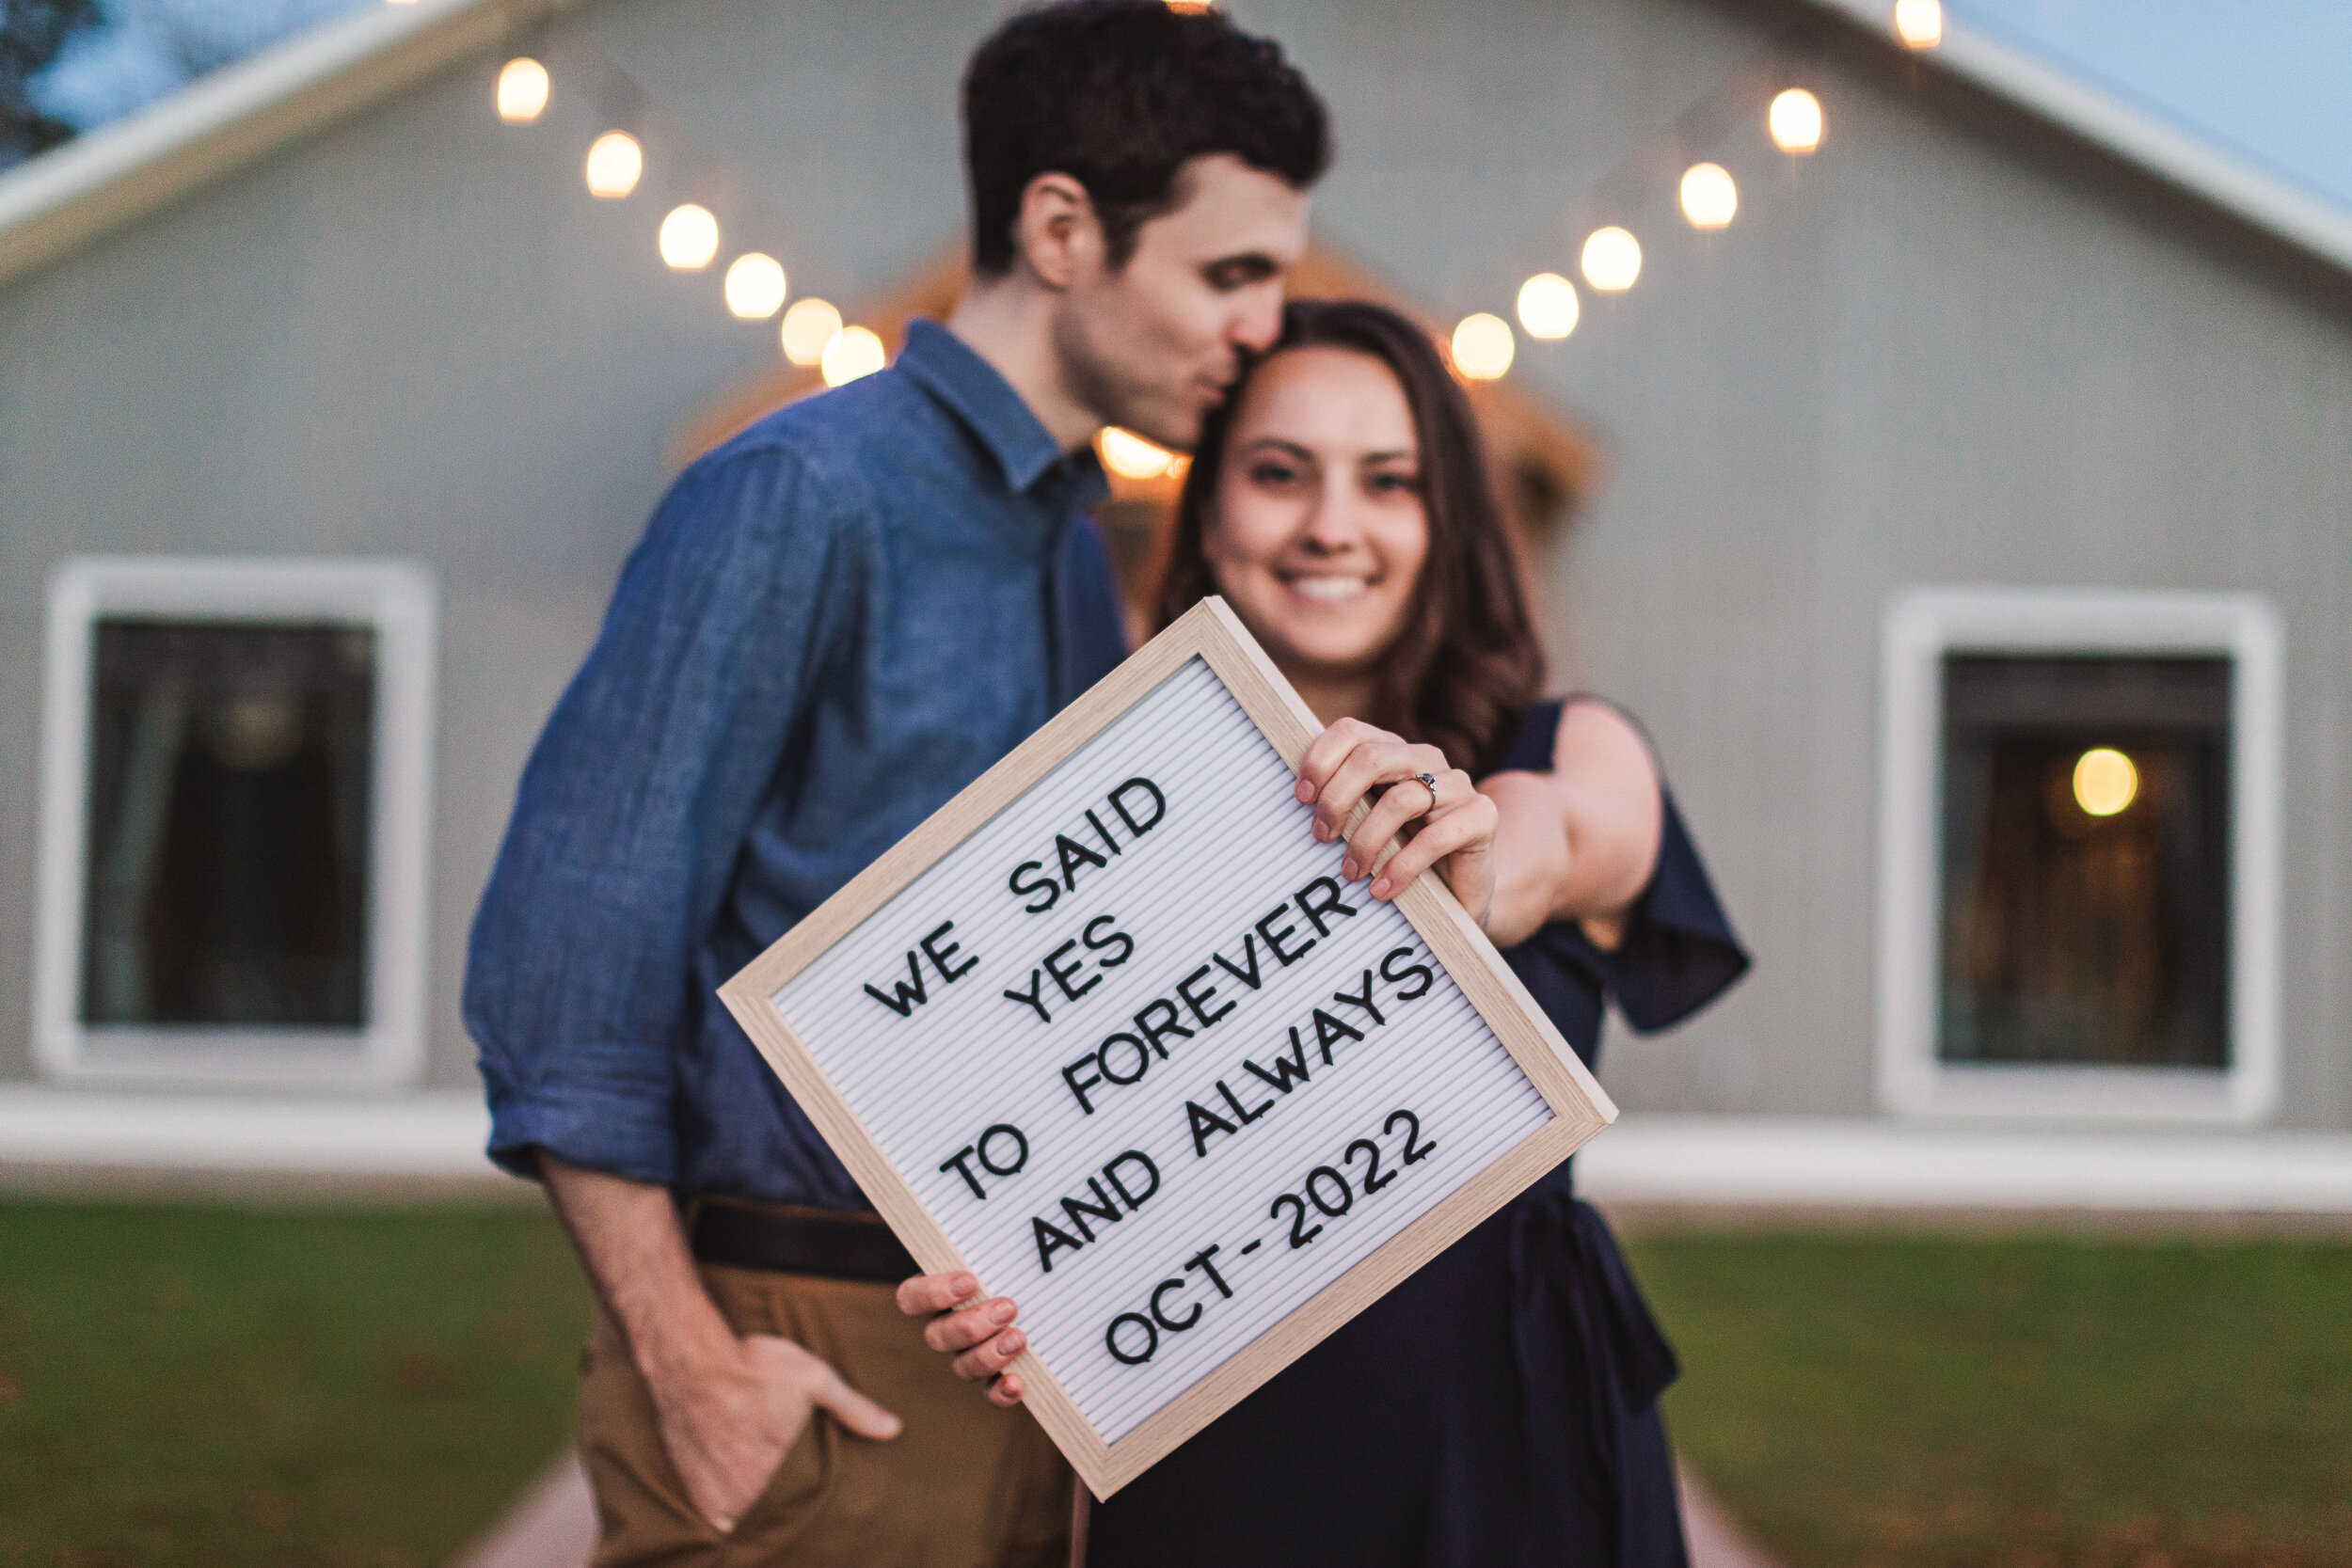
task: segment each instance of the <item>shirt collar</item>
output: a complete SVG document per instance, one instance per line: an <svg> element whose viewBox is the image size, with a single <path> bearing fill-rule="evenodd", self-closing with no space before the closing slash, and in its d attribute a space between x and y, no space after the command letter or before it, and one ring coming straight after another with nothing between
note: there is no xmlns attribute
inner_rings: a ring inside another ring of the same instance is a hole
<svg viewBox="0 0 2352 1568"><path fill-rule="evenodd" d="M897 366L911 375L967 427L991 452L1015 492L1026 492L1061 461L1063 453L1054 438L1013 388L979 355L938 322L918 318L910 323Z"/></svg>

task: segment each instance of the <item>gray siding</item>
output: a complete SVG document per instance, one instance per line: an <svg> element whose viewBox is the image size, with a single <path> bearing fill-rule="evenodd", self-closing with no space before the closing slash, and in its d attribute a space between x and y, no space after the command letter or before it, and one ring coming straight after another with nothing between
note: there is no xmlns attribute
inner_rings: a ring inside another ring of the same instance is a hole
<svg viewBox="0 0 2352 1568"><path fill-rule="evenodd" d="M1591 222L1626 221L1645 243L1644 278L1559 346L1522 344L1518 375L1581 420L1606 454L1603 488L1544 569L1560 680L1616 694L1646 719L1759 964L1733 1001L1667 1040L1612 1045L1609 1083L1631 1106L1849 1114L1870 1108L1878 613L1891 590L1919 581L2253 589L2279 604L2287 632L2285 1123L2352 1127L2346 1039L2345 626L2352 592L2352 309L2219 223L1966 103L1925 103L1896 71L1790 55L1785 69L1823 96L1830 135L1817 158L1787 161L1742 118L1705 150L1740 179L1742 213L1726 234L1697 237L1673 214L1671 169L1625 207L1572 201L1767 45L1740 8L1663 0L1408 6L1394 0L1289 0L1237 8L1287 42L1335 106L1343 161L1316 200L1323 232L1443 313L1507 307L1520 276L1568 263ZM669 162L655 120L648 189L616 206L585 199L577 163L598 113L565 72L566 40L586 39L628 67L762 202L796 288L852 300L921 264L961 230L952 95L963 55L999 6L609 0L556 31L557 103L535 129L503 129L487 113L491 59L472 63L0 294L0 886L30 886L41 580L67 552L156 550L401 554L435 567L445 596L433 929L432 1081L465 1082L471 1055L455 1013L465 928L531 736L589 640L620 560L662 485L661 444L692 404L774 353L769 331L729 322L710 279L670 277L652 256L651 227L695 176ZM0 1077L23 1071L29 907L0 896Z"/></svg>

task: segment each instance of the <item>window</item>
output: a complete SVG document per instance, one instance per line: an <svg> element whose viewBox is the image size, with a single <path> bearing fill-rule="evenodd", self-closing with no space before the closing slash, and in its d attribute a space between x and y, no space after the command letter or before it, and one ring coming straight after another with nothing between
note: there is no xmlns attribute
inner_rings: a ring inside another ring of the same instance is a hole
<svg viewBox="0 0 2352 1568"><path fill-rule="evenodd" d="M2248 596L2062 591L1920 590L1899 595L1887 616L1884 677L1880 1011L1881 1097L1892 1108L1914 1113L2165 1120L2259 1120L2277 1096L2279 632L2266 604Z"/></svg>
<svg viewBox="0 0 2352 1568"><path fill-rule="evenodd" d="M427 579L408 566L376 563L156 560L69 562L52 582L37 1016L40 1058L53 1073L87 1077L381 1081L410 1077L421 1061L421 985L433 600Z"/></svg>

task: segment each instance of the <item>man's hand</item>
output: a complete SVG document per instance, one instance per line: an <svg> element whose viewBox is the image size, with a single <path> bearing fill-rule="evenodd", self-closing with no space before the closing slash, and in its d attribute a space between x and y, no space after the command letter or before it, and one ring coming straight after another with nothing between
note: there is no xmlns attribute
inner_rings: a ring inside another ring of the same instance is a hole
<svg viewBox="0 0 2352 1568"><path fill-rule="evenodd" d="M716 1360L647 1374L662 1437L695 1509L722 1531L730 1528L766 1486L818 1409L828 1410L854 1435L882 1441L896 1436L901 1428L899 1418L849 1386L829 1364L792 1341L764 1334L737 1339Z"/></svg>
<svg viewBox="0 0 2352 1568"><path fill-rule="evenodd" d="M1026 1346L1025 1334L1012 1325L1019 1310L1009 1297L982 1298L975 1275L962 1271L913 1277L900 1284L896 1296L899 1311L911 1317L930 1317L924 1332L927 1344L936 1352L953 1356L952 1370L964 1381L989 1381L988 1399L1002 1409L1019 1404L1025 1392L1020 1375L1006 1370Z"/></svg>
<svg viewBox="0 0 2352 1568"><path fill-rule="evenodd" d="M723 1531L762 1491L818 1408L828 1410L855 1436L887 1440L901 1429L898 1418L850 1387L829 1364L790 1340L770 1336L737 1337L700 1281L675 1204L666 1189L571 1165L542 1150L539 1162L548 1193L592 1282L651 1392L661 1437L696 1510Z"/></svg>

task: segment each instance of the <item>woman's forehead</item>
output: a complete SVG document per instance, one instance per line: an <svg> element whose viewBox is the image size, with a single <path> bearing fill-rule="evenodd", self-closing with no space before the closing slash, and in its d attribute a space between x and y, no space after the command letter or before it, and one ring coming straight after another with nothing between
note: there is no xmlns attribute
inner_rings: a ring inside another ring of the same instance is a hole
<svg viewBox="0 0 2352 1568"><path fill-rule="evenodd" d="M1237 446L1271 438L1323 453L1413 452L1417 447L1411 411L1400 381L1385 361L1355 350L1318 344L1282 350L1257 366L1246 386L1231 436Z"/></svg>

